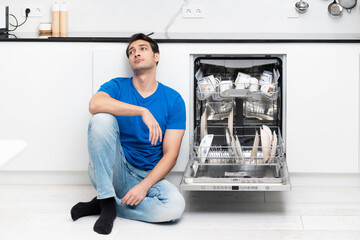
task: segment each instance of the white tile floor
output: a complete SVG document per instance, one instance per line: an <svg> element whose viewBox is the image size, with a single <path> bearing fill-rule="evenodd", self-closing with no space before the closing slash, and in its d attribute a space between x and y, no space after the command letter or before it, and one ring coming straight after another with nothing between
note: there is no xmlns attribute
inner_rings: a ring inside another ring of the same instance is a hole
<svg viewBox="0 0 360 240"><path fill-rule="evenodd" d="M185 192L187 207L183 217L179 222L172 224L152 224L118 218L116 219L112 233L107 236L97 235L92 229L96 216L82 218L75 222L71 220L69 213L70 209L76 202L89 200L96 194L90 185L0 185L0 239L4 240L43 239L87 239L158 239L204 239L208 240L217 239L267 239L292 239L339 239L343 240L360 239L360 188L356 187L343 188L339 187L294 187L291 192Z"/></svg>

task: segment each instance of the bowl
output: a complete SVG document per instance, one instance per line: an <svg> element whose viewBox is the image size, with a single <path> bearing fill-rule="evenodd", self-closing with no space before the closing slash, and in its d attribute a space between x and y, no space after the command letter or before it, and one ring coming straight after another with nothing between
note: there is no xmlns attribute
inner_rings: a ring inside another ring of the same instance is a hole
<svg viewBox="0 0 360 240"><path fill-rule="evenodd" d="M301 2L297 2L295 5L296 10L300 13L305 13L307 10L309 6L310 5L306 2L300 1Z"/></svg>

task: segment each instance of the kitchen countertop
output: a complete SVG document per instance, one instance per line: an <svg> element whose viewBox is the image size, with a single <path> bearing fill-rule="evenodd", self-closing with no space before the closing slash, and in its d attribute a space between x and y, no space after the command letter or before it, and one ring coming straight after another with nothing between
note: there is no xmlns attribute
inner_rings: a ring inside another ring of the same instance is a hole
<svg viewBox="0 0 360 240"><path fill-rule="evenodd" d="M360 33L357 34L353 33L305 33L307 34L299 33L155 33L150 36L160 43L218 43L229 43L233 42L246 43L265 43L288 42L310 42L333 43L360 43ZM134 33L124 32L84 32L80 33L72 32L63 37L55 36L41 36L37 33L20 33L11 33L8 35L0 35L0 41L10 41L15 42L19 41L26 42L127 42L128 38Z"/></svg>

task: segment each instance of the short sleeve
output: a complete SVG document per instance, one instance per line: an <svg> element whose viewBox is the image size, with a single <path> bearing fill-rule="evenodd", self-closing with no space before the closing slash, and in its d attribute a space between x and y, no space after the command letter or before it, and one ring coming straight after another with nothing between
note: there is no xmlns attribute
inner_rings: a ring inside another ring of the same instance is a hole
<svg viewBox="0 0 360 240"><path fill-rule="evenodd" d="M172 108L170 112L166 126L166 129L186 129L186 112L185 103L181 96L179 95L176 99Z"/></svg>
<svg viewBox="0 0 360 240"><path fill-rule="evenodd" d="M99 92L104 92L108 94L109 94L109 96L115 99L117 99L119 92L119 86L116 80L117 79L113 79L103 84L98 91Z"/></svg>

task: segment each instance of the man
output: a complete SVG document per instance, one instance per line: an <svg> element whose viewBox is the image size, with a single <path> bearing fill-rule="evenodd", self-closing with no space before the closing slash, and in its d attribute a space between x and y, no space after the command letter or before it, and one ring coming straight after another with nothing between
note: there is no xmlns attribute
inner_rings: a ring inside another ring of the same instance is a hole
<svg viewBox="0 0 360 240"><path fill-rule="evenodd" d="M89 124L88 135L88 148L90 157L89 168L89 177L97 192L97 196L89 202L80 202L71 209L71 216L74 221L80 217L101 214L94 226L94 231L101 234L110 234L116 216L148 222L163 222L176 220L181 217L185 207L185 202L178 189L164 178L175 165L185 128L185 104L179 93L156 80L156 67L160 58L158 45L154 40L143 34L139 33L132 36L126 51L133 74L132 78L116 78L102 85L100 89L91 99L89 105L90 112L93 116Z"/></svg>

